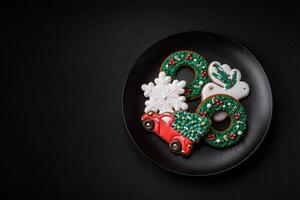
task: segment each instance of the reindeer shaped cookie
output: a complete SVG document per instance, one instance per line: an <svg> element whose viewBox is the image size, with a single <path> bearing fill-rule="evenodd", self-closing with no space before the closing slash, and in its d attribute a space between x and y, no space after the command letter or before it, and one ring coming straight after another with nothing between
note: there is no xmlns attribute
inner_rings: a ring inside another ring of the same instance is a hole
<svg viewBox="0 0 300 200"><path fill-rule="evenodd" d="M202 97L203 100L210 96L218 94L224 94L232 97L236 99L237 100L244 98L249 95L250 90L249 85L245 82L241 81L241 74L239 70L235 69L231 69L229 65L225 64L222 65L220 62L215 61L210 64L208 68L208 72L209 76L212 81L212 82L206 84L203 88L201 93ZM215 114L214 119L216 121L222 121L227 117L227 113L225 112L222 112Z"/></svg>

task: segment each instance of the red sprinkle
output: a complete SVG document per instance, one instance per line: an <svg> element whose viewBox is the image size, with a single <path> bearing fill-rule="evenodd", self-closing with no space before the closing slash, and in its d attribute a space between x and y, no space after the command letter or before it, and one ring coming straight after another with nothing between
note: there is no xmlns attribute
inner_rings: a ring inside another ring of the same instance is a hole
<svg viewBox="0 0 300 200"><path fill-rule="evenodd" d="M169 64L173 65L171 64L175 64L175 60L173 59L171 59L169 63Z"/></svg>
<svg viewBox="0 0 300 200"><path fill-rule="evenodd" d="M233 140L234 138L235 140L236 136L234 133L230 133L229 137Z"/></svg>
<svg viewBox="0 0 300 200"><path fill-rule="evenodd" d="M189 53L186 57L186 60L191 60L192 59L192 55L190 54Z"/></svg>
<svg viewBox="0 0 300 200"><path fill-rule="evenodd" d="M199 114L203 117L206 117L207 116L207 112L205 111L203 112L202 112Z"/></svg>
<svg viewBox="0 0 300 200"><path fill-rule="evenodd" d="M215 139L215 135L213 134L208 134L208 139L210 140L214 140Z"/></svg>
<svg viewBox="0 0 300 200"><path fill-rule="evenodd" d="M185 89L184 93L185 95L189 95L192 91L192 90L188 88L186 89Z"/></svg>
<svg viewBox="0 0 300 200"><path fill-rule="evenodd" d="M219 106L223 104L223 101L218 99L215 100L216 105L218 105Z"/></svg>
<svg viewBox="0 0 300 200"><path fill-rule="evenodd" d="M235 113L234 116L237 120L238 119L240 118L240 113Z"/></svg>

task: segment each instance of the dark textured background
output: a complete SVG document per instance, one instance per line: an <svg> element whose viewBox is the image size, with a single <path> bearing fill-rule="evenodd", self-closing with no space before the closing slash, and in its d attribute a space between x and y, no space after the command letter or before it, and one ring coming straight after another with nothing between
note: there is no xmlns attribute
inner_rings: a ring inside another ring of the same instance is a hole
<svg viewBox="0 0 300 200"><path fill-rule="evenodd" d="M296 6L286 3L241 3L237 1L228 1L221 3L210 1L169 1L157 3L153 1L145 3L129 2L110 3L105 1L96 4L19 4L1 7L1 48L5 51L1 55L2 97L3 101L1 113L5 118L1 125L0 146L1 150L0 185L2 199L119 199L123 198L140 199L255 199L299 199L300 163L300 135L298 129L299 76L300 54L300 32L299 13ZM131 67L139 56L152 44L165 37L179 32L198 31L214 32L236 40L246 46L259 60L269 78L274 98L274 109L272 123L267 137L257 152L241 165L225 174L209 177L192 178L173 174L154 165L139 153L128 136L123 123L121 107L121 96L123 84Z"/></svg>

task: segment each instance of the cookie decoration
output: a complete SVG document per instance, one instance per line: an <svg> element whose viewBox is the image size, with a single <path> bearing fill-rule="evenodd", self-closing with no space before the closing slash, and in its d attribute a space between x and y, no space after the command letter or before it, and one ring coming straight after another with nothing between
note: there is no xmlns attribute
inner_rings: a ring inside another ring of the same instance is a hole
<svg viewBox="0 0 300 200"><path fill-rule="evenodd" d="M226 130L222 131L218 131L211 127L211 129L208 134L206 134L203 138L205 142L213 147L220 148L227 148L232 146L239 142L246 132L247 126L247 116L245 110L241 104L235 99L229 96L225 95L214 95L205 99L199 106L196 111L196 113L202 116L207 118L212 119L215 113L222 111L227 113L230 118L230 125Z"/></svg>
<svg viewBox="0 0 300 200"><path fill-rule="evenodd" d="M191 100L196 99L201 96L201 91L204 85L210 81L207 73L208 63L204 58L197 53L192 51L177 51L168 56L163 62L161 66L161 71L164 71L167 75L173 77L171 78L175 78L176 76L177 71L182 67L189 67L193 69L194 73L194 80L190 83L186 85L185 90L185 95L187 100Z"/></svg>
<svg viewBox="0 0 300 200"><path fill-rule="evenodd" d="M181 133L186 137L195 142L199 142L200 137L204 136L204 135L210 124L210 122L208 119L194 113L190 113L185 111L183 112L176 112L174 116L175 116L175 120L172 126L174 129Z"/></svg>
<svg viewBox="0 0 300 200"><path fill-rule="evenodd" d="M190 113L185 111L172 113L167 113L159 114L155 112L150 111L149 113L145 113L141 118L143 126L146 131L155 133L166 142L169 144L169 147L172 152L184 155L190 155L193 145L199 141L201 136L204 136L209 129L210 125L210 120L194 113Z"/></svg>
<svg viewBox="0 0 300 200"><path fill-rule="evenodd" d="M242 81L241 80L241 74L239 70L237 69L232 69L232 71L230 66L226 64L221 64L220 62L214 61L209 65L208 70L209 78L213 81L211 82L206 84L203 88L202 93L201 91L202 98L203 100L210 96L218 94L224 94L232 97L238 100L239 100L248 96L250 92L250 90L249 86L246 82ZM214 117L215 122L216 121L222 121L227 117L226 113L222 112L221 113L217 113Z"/></svg>
<svg viewBox="0 0 300 200"><path fill-rule="evenodd" d="M241 81L241 72L237 69L232 69L229 65L214 61L209 66L206 60L198 54L192 51L176 51L166 58L161 66L161 70L157 78L154 79L154 83L143 84L141 87L145 97L150 99L145 101L145 106L144 113L141 118L143 128L148 132L153 132L168 143L170 150L174 153L185 155L190 155L192 151L193 146L201 141L215 148L228 148L238 143L246 133L247 125L247 116L245 110L238 100L247 96L250 92L249 85L245 82ZM191 67L194 71L195 75L193 82L187 85L183 79L181 81L174 79L179 68L185 66ZM228 115L230 119L230 124L228 128L222 131L214 129L211 125L214 121L223 121ZM196 99L200 95L202 99L195 113L187 112L188 104L184 101Z"/></svg>
<svg viewBox="0 0 300 200"><path fill-rule="evenodd" d="M145 101L146 106L144 111L147 112L152 111L162 113L168 112L172 113L175 111L183 111L188 109L188 105L185 102L185 97L180 95L184 93L184 88L187 82L183 81L174 80L172 81L170 76L166 76L166 72L160 72L158 78L155 78L154 83L152 82L142 85L141 88L144 92L144 96L150 99Z"/></svg>

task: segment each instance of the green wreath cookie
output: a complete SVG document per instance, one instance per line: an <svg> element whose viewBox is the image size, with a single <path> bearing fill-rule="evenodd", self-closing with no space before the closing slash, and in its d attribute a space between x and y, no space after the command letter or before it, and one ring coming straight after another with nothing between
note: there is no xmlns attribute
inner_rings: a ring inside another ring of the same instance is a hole
<svg viewBox="0 0 300 200"><path fill-rule="evenodd" d="M201 56L197 53L190 51L177 51L168 56L164 61L161 66L161 71L165 72L167 76L172 76L170 77L175 78L176 74L180 67L189 67L193 69L194 73L194 80L190 83L186 85L185 90L185 95L187 100L192 100L197 98L201 96L201 91L203 87L206 83L210 82L209 78L207 74L208 62Z"/></svg>
<svg viewBox="0 0 300 200"><path fill-rule="evenodd" d="M196 111L196 113L204 117L211 119L216 112L223 111L227 112L230 118L230 125L226 130L222 131L217 131L211 127L211 131L206 135L203 138L206 143L214 147L219 148L226 148L231 146L237 143L242 137L246 133L247 123L247 118L246 113L242 105L235 99L229 96L225 95L214 95L205 99L199 106Z"/></svg>

